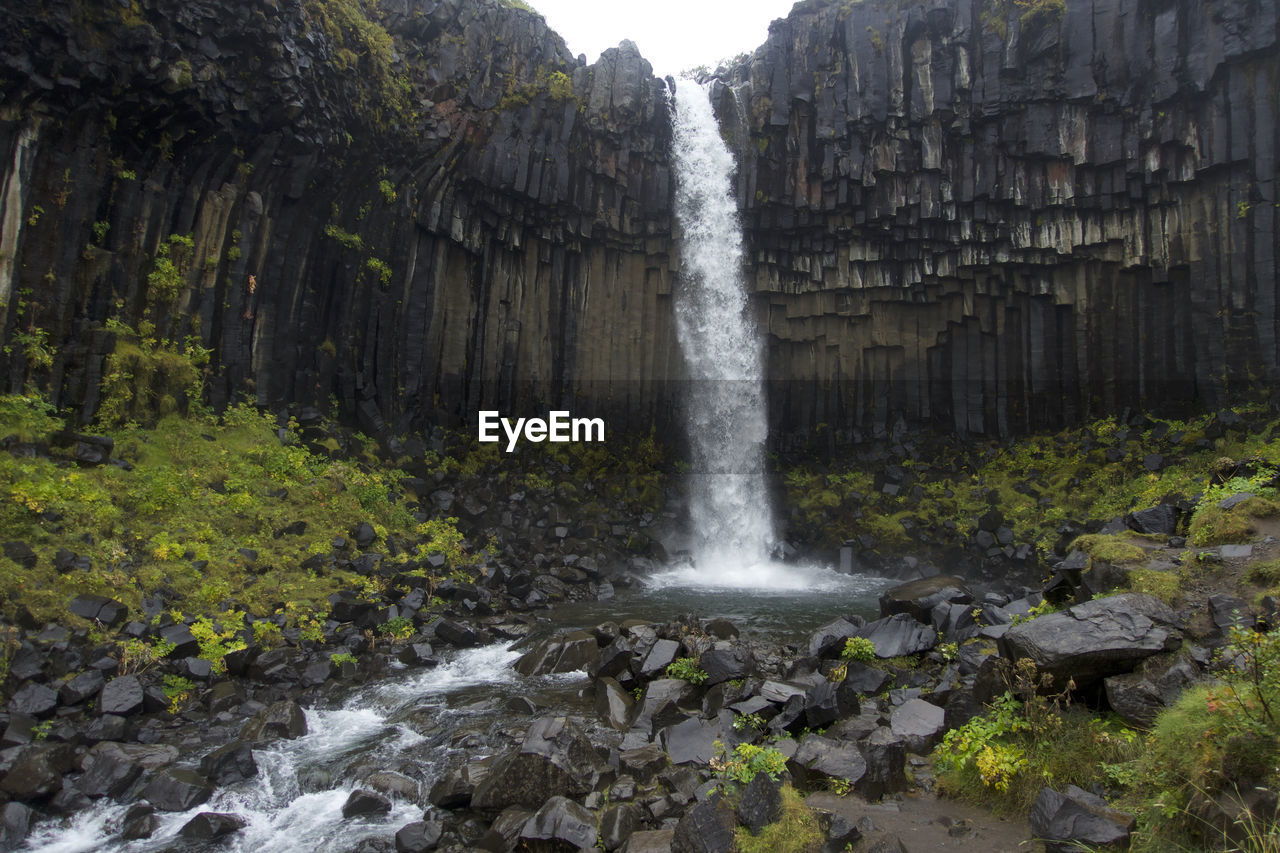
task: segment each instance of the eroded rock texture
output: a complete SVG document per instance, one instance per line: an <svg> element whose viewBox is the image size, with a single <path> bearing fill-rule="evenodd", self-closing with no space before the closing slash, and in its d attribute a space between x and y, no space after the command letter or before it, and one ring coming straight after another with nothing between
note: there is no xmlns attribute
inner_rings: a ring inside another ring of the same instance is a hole
<svg viewBox="0 0 1280 853"><path fill-rule="evenodd" d="M120 368L108 355L137 346L112 320L183 347L188 337L213 351L204 383L215 406L245 395L274 409L337 406L372 431L472 420L478 407L532 416L546 403L639 426L678 415L681 372L669 296L679 268L665 85L628 43L586 67L532 14L495 0L382 0L374 25L363 0L11 0L0 9L0 311L10 352L0 358L5 388L41 385L88 420L102 408L101 379ZM874 435L903 422L992 434L1049 426L1132 407L1214 406L1277 381L1276 209L1277 0L1071 0L1018 5L1006 0L807 0L742 64L724 73L718 103L725 134L737 148L754 293L767 330L774 434ZM136 377L127 415L182 402L162 363L158 375Z"/></svg>
<svg viewBox="0 0 1280 853"><path fill-rule="evenodd" d="M1188 403L1211 407L1277 376L1276 172L1278 82L1277 3L1091 0L1016 4L1002 0L810 2L772 28L768 42L734 72L737 94L724 89L718 106L743 161L741 192L754 253L754 282L769 331L774 424L795 427L816 423L882 429L901 416L963 431L1008 433L1138 407Z"/></svg>
<svg viewBox="0 0 1280 853"><path fill-rule="evenodd" d="M17 0L0 11L3 75L0 297L9 338L37 323L57 350L51 368L33 366L19 346L6 362L9 388L34 378L92 417L106 357L116 345L104 321L153 322L160 335L180 342L190 334L215 351L208 386L215 405L246 394L262 404L327 407L331 396L373 430L496 406L528 415L535 399L599 411L607 404L643 419L658 407L675 352L669 319L669 127L662 83L628 43L585 68L537 16L492 0L382 0L382 29L362 30L350 23L364 7L358 0L143 0L122 6L78 0ZM149 281L167 244L182 276L170 292ZM191 235L192 249L169 243L170 235Z"/></svg>

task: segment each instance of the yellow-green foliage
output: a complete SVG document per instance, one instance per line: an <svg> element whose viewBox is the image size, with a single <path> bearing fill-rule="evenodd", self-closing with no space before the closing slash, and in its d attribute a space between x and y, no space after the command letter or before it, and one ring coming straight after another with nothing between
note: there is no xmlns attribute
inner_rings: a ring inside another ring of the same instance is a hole
<svg viewBox="0 0 1280 853"><path fill-rule="evenodd" d="M376 121L386 116L405 118L410 114L407 88L404 80L396 73L394 41L378 20L378 0L303 0L309 25L319 27L334 46L334 64L338 70L356 73L368 88L358 106Z"/></svg>
<svg viewBox="0 0 1280 853"><path fill-rule="evenodd" d="M1086 553L1093 559L1112 564L1138 563L1146 559L1146 552L1142 547L1135 543L1128 533L1118 534L1091 534L1078 537L1073 543L1073 547Z"/></svg>
<svg viewBox="0 0 1280 853"><path fill-rule="evenodd" d="M1274 496L1260 489L1280 457L1280 421L1262 419L1263 409L1248 406L1238 409L1257 425L1246 433L1234 431L1206 446L1197 446L1211 418L1163 422L1168 434L1180 434L1180 443L1166 447L1152 433L1126 428L1111 418L1056 433L1030 436L1006 443L969 443L932 452L928 462L905 459L897 462L921 489L918 497L907 487L894 497L876 489L872 470L856 459L835 460L823 467L812 461L781 470L789 505L795 509L794 528L802 539L834 545L856 534L870 533L881 551L910 545L903 521L931 524L945 519L956 522L956 544L975 533L979 516L997 506L1018 542L1032 542L1045 549L1056 541L1058 528L1068 521L1111 518L1162 503L1171 496L1189 498L1206 491L1206 485L1219 457L1264 461L1259 475L1218 490L1219 500L1234 491L1251 491L1266 499ZM1164 467L1156 473L1143 468L1142 455L1157 445L1166 456ZM1123 459L1109 462L1105 451L1114 447L1126 451ZM1211 506L1210 494L1200 506Z"/></svg>
<svg viewBox="0 0 1280 853"><path fill-rule="evenodd" d="M1132 848L1137 851L1224 849L1224 832L1243 830L1247 840L1228 848L1259 853L1276 850L1274 828L1255 833L1259 825L1247 820L1242 825L1224 826L1212 820L1215 802L1230 804L1237 785L1273 787L1280 781L1280 722L1280 634L1236 628L1231 631L1230 659L1235 663L1222 673L1222 682L1188 688L1173 706L1160 714L1140 756L1123 767L1120 776L1130 789L1123 805L1137 815L1139 823ZM1274 820L1274 815L1257 815L1263 822Z"/></svg>
<svg viewBox="0 0 1280 853"><path fill-rule="evenodd" d="M0 557L0 601L24 603L41 620L65 619L67 600L82 592L107 594L137 609L142 598L163 587L177 594L183 612L227 621L219 606L228 600L259 616L282 609L293 623L337 589L355 587L358 577L344 570L309 572L299 565L314 553L326 553L334 536L346 536L357 521L368 520L383 539L389 534L412 547L396 559L404 560L433 551L446 552L451 570L465 569L469 557L452 519L438 519L418 525L398 496L399 471L310 453L289 430L283 443L277 435L276 419L244 404L228 410L219 421L205 414L188 417L166 416L152 429L127 424L114 430L115 454L133 465L131 472L112 465L83 469L48 458L21 458L0 452L0 523L8 537L29 542L39 559L30 571ZM56 424L41 404L30 404L31 414L19 415L25 398L0 398L0 413L8 413L7 423L45 430ZM51 560L60 547L90 557L92 571L55 572ZM307 523L305 535L275 537L273 533L299 520ZM255 563L239 552L243 547L259 552Z"/></svg>
<svg viewBox="0 0 1280 853"><path fill-rule="evenodd" d="M1132 591L1153 595L1171 606L1175 605L1181 597L1184 584L1184 577L1182 572L1139 569L1131 572L1129 576L1130 587Z"/></svg>
<svg viewBox="0 0 1280 853"><path fill-rule="evenodd" d="M818 847L823 842L823 835L816 816L808 807L799 793L790 784L782 786L782 815L777 821L763 827L758 835L753 835L743 826L734 831L737 850L741 853L801 853Z"/></svg>
<svg viewBox="0 0 1280 853"><path fill-rule="evenodd" d="M107 325L116 335L115 349L107 359L102 385L102 396L97 416L100 423L107 426L119 426L129 422L152 424L161 416L185 410L191 403L199 403L202 397L204 373L211 351L190 337L182 344L155 339L151 325L144 323L137 332L119 323L112 322Z"/></svg>
<svg viewBox="0 0 1280 853"><path fill-rule="evenodd" d="M153 268L148 277L148 298L154 301L165 303L174 301L181 292L185 275L189 267L194 247L193 239L186 235L171 234L157 249Z"/></svg>

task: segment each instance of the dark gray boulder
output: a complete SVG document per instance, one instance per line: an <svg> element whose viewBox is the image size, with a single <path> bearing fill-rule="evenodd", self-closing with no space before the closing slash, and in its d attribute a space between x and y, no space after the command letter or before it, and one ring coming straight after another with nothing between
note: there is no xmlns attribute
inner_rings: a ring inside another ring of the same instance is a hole
<svg viewBox="0 0 1280 853"><path fill-rule="evenodd" d="M1131 513L1125 519L1126 525L1131 529L1139 533L1170 536L1176 533L1178 518L1178 511L1176 507L1168 504L1164 504Z"/></svg>
<svg viewBox="0 0 1280 853"><path fill-rule="evenodd" d="M208 800L213 792L213 787L206 778L194 770L183 768L169 768L156 773L143 789L142 796L158 810L176 812L186 811Z"/></svg>
<svg viewBox="0 0 1280 853"><path fill-rule="evenodd" d="M388 814L391 809L391 803L389 799L378 793L365 789L355 789L349 796L342 808L342 815L344 820L375 814Z"/></svg>
<svg viewBox="0 0 1280 853"><path fill-rule="evenodd" d="M969 604L974 598L962 578L948 575L937 575L933 577L915 580L896 586L882 593L879 599L880 614L883 618L904 612L919 623L930 624L933 608L941 603L956 604Z"/></svg>
<svg viewBox="0 0 1280 853"><path fill-rule="evenodd" d="M874 730L858 743L867 766L867 773L853 785L856 792L866 799L875 801L888 794L906 790L909 783L905 772L907 747L906 742L887 727L881 726Z"/></svg>
<svg viewBox="0 0 1280 853"><path fill-rule="evenodd" d="M89 700L99 693L105 684L105 678L100 670L90 669L80 673L63 684L58 691L58 697L64 705L76 705Z"/></svg>
<svg viewBox="0 0 1280 853"><path fill-rule="evenodd" d="M62 744L37 744L23 749L0 783L0 790L18 800L30 801L43 799L57 793L62 787L62 775L71 769L73 762L73 754L69 746Z"/></svg>
<svg viewBox="0 0 1280 853"><path fill-rule="evenodd" d="M1041 790L1030 812L1029 821L1033 835L1042 840L1048 853L1074 853L1080 849L1076 841L1095 847L1103 845L1125 846L1135 822L1131 815L1112 808L1102 798L1074 786L1068 786L1063 794L1047 787Z"/></svg>
<svg viewBox="0 0 1280 853"><path fill-rule="evenodd" d="M876 656L882 659L909 655L929 651L937 645L937 633L931 624L924 624L905 613L899 613L870 623L858 631L858 635L869 639L874 643Z"/></svg>
<svg viewBox="0 0 1280 853"><path fill-rule="evenodd" d="M831 779L846 780L856 786L867 773L867 762L855 744L845 741L838 741L814 734L808 734L800 743L794 756L787 762L787 766L799 787L805 790L824 788Z"/></svg>
<svg viewBox="0 0 1280 853"><path fill-rule="evenodd" d="M619 731L625 731L629 728L634 700L631 694L622 688L614 678L604 677L598 679L595 684L595 697L594 706L597 713L609 726Z"/></svg>
<svg viewBox="0 0 1280 853"><path fill-rule="evenodd" d="M838 619L819 628L809 637L808 648L810 657L837 657L844 646L846 640L857 635L858 630L865 626L865 621L858 617L854 620Z"/></svg>
<svg viewBox="0 0 1280 853"><path fill-rule="evenodd" d="M998 642L1001 656L1014 662L1025 657L1033 661L1040 672L1052 675L1059 689L1071 679L1081 688L1090 686L1107 677L1131 671L1145 658L1177 647L1181 640L1177 617L1169 608L1153 596L1137 593L1126 593L1089 601L1057 613L1047 614L1010 628Z"/></svg>
<svg viewBox="0 0 1280 853"><path fill-rule="evenodd" d="M394 839L396 853L424 853L436 849L442 836L442 825L436 821L416 821L400 828L396 833Z"/></svg>
<svg viewBox="0 0 1280 853"><path fill-rule="evenodd" d="M220 747L205 755L199 766L200 772L216 785L228 785L255 777L259 771L253 756L251 744L244 741L234 741Z"/></svg>
<svg viewBox="0 0 1280 853"><path fill-rule="evenodd" d="M575 631L549 639L539 644L516 661L514 668L523 675L530 676L585 670L589 671L599 663L600 649L595 637L584 631Z"/></svg>
<svg viewBox="0 0 1280 853"><path fill-rule="evenodd" d="M605 851L615 851L624 845L627 839L643 825L642 821L643 817L640 806L632 803L621 803L605 810L600 819L599 840L603 843Z"/></svg>
<svg viewBox="0 0 1280 853"><path fill-rule="evenodd" d="M757 773L743 789L736 811L739 822L748 828L753 835L758 834L763 827L778 820L782 812L781 782L773 780L767 773Z"/></svg>
<svg viewBox="0 0 1280 853"><path fill-rule="evenodd" d="M232 834L242 829L249 824L247 820L237 814L210 812L201 812L181 827L178 833L179 837L197 840L216 840Z"/></svg>
<svg viewBox="0 0 1280 853"><path fill-rule="evenodd" d="M684 813L676 827L669 848L672 853L729 853L735 846L734 832L736 824L736 816L732 808L724 798L716 796L698 803Z"/></svg>
<svg viewBox="0 0 1280 853"><path fill-rule="evenodd" d="M533 809L541 807L548 796L580 797L592 790L603 769L594 747L577 726L563 717L543 717L533 722L521 745L501 755L476 787L471 798L471 807L498 811L514 805Z"/></svg>
<svg viewBox="0 0 1280 853"><path fill-rule="evenodd" d="M521 842L532 849L538 849L543 845L567 846L571 851L594 847L597 839L597 823L594 814L574 801L563 796L556 795L549 798L523 826L519 835Z"/></svg>
<svg viewBox="0 0 1280 853"><path fill-rule="evenodd" d="M728 648L713 648L703 653L699 659L700 668L708 675L704 686L710 687L728 681L748 677L755 669L755 660L750 650L741 646L735 646Z"/></svg>
<svg viewBox="0 0 1280 853"><path fill-rule="evenodd" d="M894 735L902 740L909 751L923 755L940 741L945 730L945 711L937 706L918 698L912 698L895 708L891 715L891 728Z"/></svg>
<svg viewBox="0 0 1280 853"><path fill-rule="evenodd" d="M37 718L42 718L52 715L59 702L59 693L46 685L37 683L27 683L13 694L8 704L9 714L21 714Z"/></svg>
<svg viewBox="0 0 1280 853"><path fill-rule="evenodd" d="M272 704L258 713L243 726L240 733L240 739L253 743L279 739L295 739L307 733L307 725L305 715L300 706L292 700L282 700Z"/></svg>
<svg viewBox="0 0 1280 853"><path fill-rule="evenodd" d="M114 678L104 684L99 695L97 709L99 713L105 715L110 714L123 717L139 713L144 709L144 692L141 684L136 676L126 675Z"/></svg>

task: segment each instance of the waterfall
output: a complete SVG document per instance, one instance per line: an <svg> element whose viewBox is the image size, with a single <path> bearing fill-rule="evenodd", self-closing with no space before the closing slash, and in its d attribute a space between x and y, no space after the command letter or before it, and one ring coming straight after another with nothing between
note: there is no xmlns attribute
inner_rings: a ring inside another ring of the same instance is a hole
<svg viewBox="0 0 1280 853"><path fill-rule="evenodd" d="M677 179L676 213L682 232L682 275L675 301L678 340L688 369L687 428L691 450L690 511L696 537L693 548L700 582L712 585L739 586L755 585L768 560L775 537L764 468L767 428L763 383L763 346L748 304L743 273L742 235L733 188L734 159L721 137L708 92L689 81L675 99L674 158Z"/></svg>

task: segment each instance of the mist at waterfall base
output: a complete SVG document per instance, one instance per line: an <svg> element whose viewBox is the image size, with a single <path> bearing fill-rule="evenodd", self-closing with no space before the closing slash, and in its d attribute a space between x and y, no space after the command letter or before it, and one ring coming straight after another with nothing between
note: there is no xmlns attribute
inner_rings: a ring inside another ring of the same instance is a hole
<svg viewBox="0 0 1280 853"><path fill-rule="evenodd" d="M675 300L677 335L689 376L686 413L691 465L688 475L691 559L650 577L652 586L826 594L850 586L854 581L823 566L786 564L771 559L777 543L765 469L765 446L768 430L764 392L763 346L750 310L743 277L744 249L733 182L736 163L722 137L710 100L711 90L683 80L674 98L673 159L677 176L675 210L681 233L681 282Z"/></svg>

